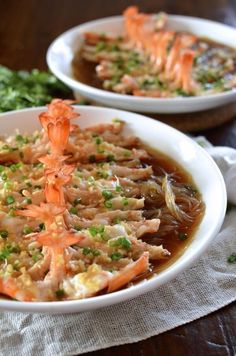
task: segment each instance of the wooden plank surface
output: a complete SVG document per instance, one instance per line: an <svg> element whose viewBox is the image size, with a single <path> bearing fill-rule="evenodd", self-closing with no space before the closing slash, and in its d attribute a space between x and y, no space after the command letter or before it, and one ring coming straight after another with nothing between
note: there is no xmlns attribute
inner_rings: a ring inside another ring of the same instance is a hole
<svg viewBox="0 0 236 356"><path fill-rule="evenodd" d="M39 1L33 0L0 0L0 63L14 69L29 69L33 68L46 69L45 54L50 42L61 33L70 28L79 24L93 19L120 14L125 7L130 5L130 1L122 0L117 1L105 0L43 0ZM162 334L137 343L116 347L87 354L101 356L117 355L128 356L153 356L158 355L183 356L206 356L231 356L236 355L236 307L231 305L200 319ZM137 0L136 4L145 12L157 12L162 10L172 14L180 14L201 17L220 21L236 27L236 0L191 0L187 1L159 0ZM198 133L204 135L214 144L236 147L236 119L218 128Z"/></svg>

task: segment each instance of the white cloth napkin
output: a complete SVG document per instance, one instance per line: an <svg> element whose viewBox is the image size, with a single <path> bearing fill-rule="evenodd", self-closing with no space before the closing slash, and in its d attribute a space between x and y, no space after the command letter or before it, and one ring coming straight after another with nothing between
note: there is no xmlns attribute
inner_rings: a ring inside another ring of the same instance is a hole
<svg viewBox="0 0 236 356"><path fill-rule="evenodd" d="M75 355L116 345L136 342L161 333L199 318L225 306L236 299L236 264L228 263L228 258L232 253L236 253L236 209L232 208L227 214L221 231L207 251L193 266L174 280L152 292L132 300L91 312L86 312L70 315L54 315L50 316L37 314L33 315L9 312L0 313L0 355L17 356L31 355L38 356L56 356ZM236 150L224 147L213 147L201 136L197 141L208 150L222 171L227 186L228 198L232 203L236 205Z"/></svg>

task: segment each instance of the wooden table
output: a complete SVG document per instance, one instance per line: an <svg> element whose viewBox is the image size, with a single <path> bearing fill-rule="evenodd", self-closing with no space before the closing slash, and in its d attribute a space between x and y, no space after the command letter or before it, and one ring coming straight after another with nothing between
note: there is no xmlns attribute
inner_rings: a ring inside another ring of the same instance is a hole
<svg viewBox="0 0 236 356"><path fill-rule="evenodd" d="M45 54L50 42L61 33L70 28L84 22L98 18L120 14L124 8L131 3L125 0L114 1L102 0L20 0L0 0L0 63L14 69L29 69L33 68L46 69ZM232 356L236 354L236 342L235 338L236 322L235 305L231 305L198 320L147 340L132 344L112 348L96 352L96 356L120 355L127 356L162 355L221 356L228 355ZM186 1L162 0L137 0L136 4L145 12L157 12L162 10L172 14L180 14L212 19L236 26L236 0L190 0ZM218 128L200 132L215 144L236 147L236 119Z"/></svg>

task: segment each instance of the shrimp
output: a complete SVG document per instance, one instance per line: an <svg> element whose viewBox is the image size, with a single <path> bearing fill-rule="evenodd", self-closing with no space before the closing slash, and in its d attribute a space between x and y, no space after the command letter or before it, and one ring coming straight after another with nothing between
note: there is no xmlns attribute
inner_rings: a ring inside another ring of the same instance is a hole
<svg viewBox="0 0 236 356"><path fill-rule="evenodd" d="M68 165L64 166L58 170L47 170L46 173L45 194L46 200L48 203L52 203L62 205L66 204L65 203L65 201L63 187L66 184L70 182L71 178L72 178L70 173L73 171L74 167L73 165Z"/></svg>
<svg viewBox="0 0 236 356"><path fill-rule="evenodd" d="M72 100L53 99L50 104L47 105L48 109L48 111L40 114L39 119L45 131L46 131L48 123L57 121L62 119L66 119L69 120L75 118L79 116L79 114L74 112L74 108L70 105L74 103L74 101Z"/></svg>
<svg viewBox="0 0 236 356"><path fill-rule="evenodd" d="M25 210L17 210L15 213L20 216L31 217L35 218L44 222L45 223L45 227L46 229L50 229L51 225L54 223L56 215L57 216L63 214L66 208L63 206L51 203L40 203L40 206L34 205L33 204L27 205Z"/></svg>
<svg viewBox="0 0 236 356"><path fill-rule="evenodd" d="M193 64L194 56L194 51L190 50L186 50L181 56L174 69L175 75L174 85L178 88L181 88L187 93L195 92L197 88L197 85L191 77L191 72Z"/></svg>
<svg viewBox="0 0 236 356"><path fill-rule="evenodd" d="M24 283L23 285L22 283L19 279L11 277L0 277L0 293L1 293L10 297L17 300L24 301L33 301L37 300L37 290L33 284L32 282L29 282L27 288Z"/></svg>
<svg viewBox="0 0 236 356"><path fill-rule="evenodd" d="M49 155L48 155L41 157L38 159L41 163L45 164L47 168L52 169L56 169L61 167L63 163L67 158L66 156L59 156L55 154L51 154Z"/></svg>
<svg viewBox="0 0 236 356"><path fill-rule="evenodd" d="M39 233L35 236L38 243L42 245L47 247L50 254L50 269L48 274L45 278L45 281L50 281L52 287L58 287L60 282L66 274L66 259L65 252L66 248L79 242L84 238L84 234L77 234L71 233L63 229L58 229L56 230L48 230L44 232Z"/></svg>
<svg viewBox="0 0 236 356"><path fill-rule="evenodd" d="M173 71L179 59L181 54L181 50L185 49L190 47L196 42L197 38L196 36L186 34L182 34L177 36L172 46L168 56L167 59L165 67L165 76L170 79L173 79Z"/></svg>
<svg viewBox="0 0 236 356"><path fill-rule="evenodd" d="M152 58L154 60L157 71L160 71L164 69L166 63L167 53L168 46L174 36L174 32L172 31L165 31L159 39L153 53Z"/></svg>
<svg viewBox="0 0 236 356"><path fill-rule="evenodd" d="M147 271L149 266L149 252L144 252L140 258L136 261L131 263L124 268L119 272L114 275L110 272L102 270L100 266L94 264L89 267L87 272L80 273L71 278L64 280L62 285L64 290L70 297L70 299L79 299L93 296L106 288L108 293L113 292L121 288L133 280L134 278Z"/></svg>
<svg viewBox="0 0 236 356"><path fill-rule="evenodd" d="M39 119L45 131L48 135L49 139L51 143L52 152L59 155L62 153L66 146L69 137L70 129L70 124L69 120L78 117L78 114L74 112L74 108L70 105L74 101L68 100L54 99L48 106L48 112L41 113L39 116Z"/></svg>
<svg viewBox="0 0 236 356"><path fill-rule="evenodd" d="M147 271L149 267L149 254L148 252L144 252L138 260L130 264L123 269L112 277L109 281L108 284L108 293L116 291L130 282L137 276Z"/></svg>

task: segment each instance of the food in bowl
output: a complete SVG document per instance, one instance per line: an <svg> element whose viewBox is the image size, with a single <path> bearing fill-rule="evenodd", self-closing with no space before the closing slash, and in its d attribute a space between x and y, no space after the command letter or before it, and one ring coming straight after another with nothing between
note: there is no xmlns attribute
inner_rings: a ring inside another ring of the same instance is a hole
<svg viewBox="0 0 236 356"><path fill-rule="evenodd" d="M76 125L71 124L70 120L78 116L70 105L72 102L55 99L48 107L48 111L39 115L43 130L30 134L18 133L2 138L0 148L1 202L0 241L0 293L21 301L47 301L80 299L112 292L151 277L174 262L183 252L189 243L204 213L204 203L190 175L170 158L143 145L137 137L123 134L124 122L115 117L112 123L100 124L83 129Z"/></svg>
<svg viewBox="0 0 236 356"><path fill-rule="evenodd" d="M74 77L83 83L118 93L144 97L167 98L189 96L199 96L219 93L236 88L236 49L190 33L168 29L168 17L165 13L153 14L145 14L138 12L137 7L131 6L124 13L124 22L125 36L115 36L108 33L84 32L84 42L75 56L72 65Z"/></svg>

